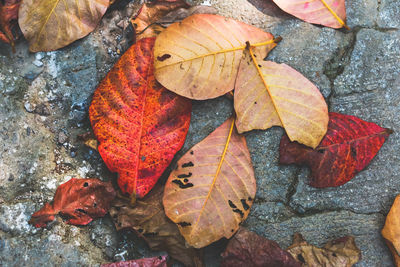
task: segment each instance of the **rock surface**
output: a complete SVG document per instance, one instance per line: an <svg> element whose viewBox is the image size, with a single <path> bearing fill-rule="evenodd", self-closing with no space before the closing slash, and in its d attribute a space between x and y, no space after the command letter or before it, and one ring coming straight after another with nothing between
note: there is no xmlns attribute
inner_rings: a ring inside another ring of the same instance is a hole
<svg viewBox="0 0 400 267"><path fill-rule="evenodd" d="M275 127L266 131L253 131L246 134L257 179L257 195L249 217L244 225L266 237L275 240L283 247L289 246L293 232L301 232L310 243L317 245L343 235L353 234L362 251L362 260L356 266L392 266L391 257L379 234L386 215L395 196L400 193L400 183L397 176L400 172L399 140L400 124L400 19L398 0L347 1L348 21L351 31L329 29L309 24L282 13L270 14L260 6L256 7L245 0L191 0L190 3L204 3L214 6L220 14L243 21L283 37L282 42L268 55L268 60L289 64L315 83L327 100L330 110L358 116L395 131L369 166L348 183L338 188L317 189L307 186L308 169L278 165L278 150L282 129ZM57 186L73 177L99 177L104 180L115 179L115 175L109 172L97 152L85 146L78 136L91 131L87 112L93 92L99 82L131 42L129 30L116 25L125 25L130 15L139 8L139 1L132 1L128 7L118 6L107 13L99 27L89 36L55 52L30 54L23 40L17 46L17 53L13 54L8 46L0 44L0 261L2 266L69 266L73 265L94 266L104 262L126 260L146 256L156 256L158 252L150 252L144 242L128 232L117 233L109 217L97 220L85 227L67 226L60 217L46 229L35 229L27 223L31 214L52 198ZM232 115L232 101L225 96L213 100L194 101L192 121L184 148L178 153L177 159ZM226 243L223 239L205 250L206 266L218 266L218 255ZM250 0L256 5L262 1Z"/></svg>

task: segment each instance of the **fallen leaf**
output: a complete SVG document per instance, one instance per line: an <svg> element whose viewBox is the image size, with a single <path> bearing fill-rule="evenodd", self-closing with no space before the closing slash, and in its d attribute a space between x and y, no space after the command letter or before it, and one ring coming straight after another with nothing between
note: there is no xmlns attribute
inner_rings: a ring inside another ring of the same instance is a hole
<svg viewBox="0 0 400 267"><path fill-rule="evenodd" d="M249 2L253 5L259 10L268 16L284 18L289 17L291 16L285 12L281 9L271 0L248 0L248 2Z"/></svg>
<svg viewBox="0 0 400 267"><path fill-rule="evenodd" d="M59 214L66 219L68 224L79 225L85 225L89 223L94 219L102 217L108 212L110 205L116 194L110 182L103 182L96 178L86 179L80 179L72 178L67 182L59 186L56 191L52 203L45 203L44 207L33 214L29 222L36 227L45 227L47 223L53 221L56 215Z"/></svg>
<svg viewBox="0 0 400 267"><path fill-rule="evenodd" d="M295 142L290 142L286 134L282 137L280 145L280 164L296 164L300 165L305 164L311 168L311 172L310 185L314 187L329 187L340 186L351 180L355 175L366 167L377 153L387 138L393 132L389 129L382 128L376 124L364 121L354 116L346 115L330 112L330 116L327 134L316 149L309 148Z"/></svg>
<svg viewBox="0 0 400 267"><path fill-rule="evenodd" d="M190 247L186 247L184 238L181 235L177 226L166 217L162 203L163 187L157 184L152 191L141 200L136 201L135 206L132 207L129 200L120 197L115 199L110 210L110 214L113 220L117 230L128 229L132 229L146 240L149 246L152 250L165 251L173 258L185 264L185 266L203 266L197 250Z"/></svg>
<svg viewBox="0 0 400 267"><path fill-rule="evenodd" d="M166 215L177 224L181 233L189 245L198 248L206 246L224 237L229 238L238 230L239 224L245 220L248 215L255 196L256 186L253 169L245 137L238 134L234 126L234 119L230 118L202 141L189 150L178 162L177 168L171 173L165 186L163 202Z"/></svg>
<svg viewBox="0 0 400 267"><path fill-rule="evenodd" d="M315 24L319 24L325 26L333 28L340 28L344 27L349 30L351 29L345 24L346 16L345 0L306 0L308 1L300 0L273 0L280 8L286 12L307 22Z"/></svg>
<svg viewBox="0 0 400 267"><path fill-rule="evenodd" d="M20 4L21 0L2 0L4 1L0 1L0 40L6 43L9 43L13 48L14 46L14 42L16 38L15 37L12 30L16 23L12 23L18 19L18 11Z"/></svg>
<svg viewBox="0 0 400 267"><path fill-rule="evenodd" d="M318 267L316 266L333 267L351 267L361 259L361 252L355 242L354 237L350 236L346 236L327 243L321 248L316 247L307 243L300 234L296 233L293 239L293 243L287 250L293 257L304 264L303 266Z"/></svg>
<svg viewBox="0 0 400 267"><path fill-rule="evenodd" d="M244 228L240 228L233 238L229 242L225 250L222 254L222 258L221 267L242 266L261 267L268 266L291 267L301 267L301 264L294 259L291 254L281 249L279 245L275 241L269 240L256 234Z"/></svg>
<svg viewBox="0 0 400 267"><path fill-rule="evenodd" d="M250 43L260 58L265 58L268 52L276 45L272 34L264 32L257 28L222 16L206 14L195 14L178 23L174 23L166 29L157 37L154 49L155 71L156 79L168 89L180 95L193 99L200 100L214 98L233 90L239 66L243 52L246 48L246 42Z"/></svg>
<svg viewBox="0 0 400 267"><path fill-rule="evenodd" d="M152 62L154 38L148 38L140 40L126 52L110 71L95 91L92 103L89 109L89 114L93 130L99 142L98 150L104 161L111 171L119 173L118 183L123 193L127 193L137 198L141 198L149 192L173 158L175 154L183 146L190 122L191 110L191 101L175 94L165 89L154 79Z"/></svg>
<svg viewBox="0 0 400 267"><path fill-rule="evenodd" d="M291 141L297 141L308 146L316 148L326 133L329 119L328 114L328 109L325 101L318 88L301 74L286 64L280 64L269 61L264 61L256 56L253 52L253 48L249 47L244 53L242 61L240 65L234 93L234 105L237 116L236 125L239 132L240 133L254 129L267 129L273 126L280 126L284 128Z"/></svg>
<svg viewBox="0 0 400 267"><path fill-rule="evenodd" d="M101 267L167 267L167 255L163 255L163 256L154 257L150 258L145 258L120 262L114 263L101 264Z"/></svg>
<svg viewBox="0 0 400 267"><path fill-rule="evenodd" d="M385 239L386 243L391 251L394 259L394 261L397 267L400 267L400 195L398 195L395 200L386 218L386 221L383 229L382 230L382 234Z"/></svg>
<svg viewBox="0 0 400 267"><path fill-rule="evenodd" d="M52 51L64 47L77 40L87 35L94 30L109 6L109 0L99 0L95 1L85 0L67 0L63 1L53 0L24 0L19 10L19 16L18 21L21 29L25 37L29 42L29 48L31 52L46 51Z"/></svg>

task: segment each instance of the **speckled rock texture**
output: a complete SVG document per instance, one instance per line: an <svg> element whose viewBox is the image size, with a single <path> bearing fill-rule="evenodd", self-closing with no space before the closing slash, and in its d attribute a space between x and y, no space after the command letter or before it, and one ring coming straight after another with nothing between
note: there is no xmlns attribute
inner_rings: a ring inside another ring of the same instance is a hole
<svg viewBox="0 0 400 267"><path fill-rule="evenodd" d="M326 99L330 110L357 116L394 131L370 165L350 182L337 188L317 189L307 185L308 169L294 166L279 166L278 151L282 129L275 127L266 131L253 131L245 134L251 154L257 181L256 199L248 219L243 225L266 237L276 241L284 248L290 245L293 233L300 232L310 244L321 245L327 241L345 235L354 235L362 253L362 260L355 266L393 266L390 253L379 235L386 215L396 195L400 193L400 135L400 6L397 0L347 0L348 23L352 31L336 30L308 24L281 12L271 13L259 6L260 0L191 0L192 5L204 3L215 7L220 14L254 25L284 39L268 56L268 60L289 64L315 83ZM55 52L29 54L27 43L20 40L14 55L8 46L0 43L0 266L97 266L102 263L159 255L149 250L143 241L130 232L117 233L108 215L84 227L68 226L59 217L45 229L36 229L27 223L31 214L52 198L57 186L73 177L98 177L103 180L115 180L116 176L108 171L97 152L85 146L78 136L90 131L88 111L92 95L98 83L129 45L129 28L123 29L129 17L144 1L131 1L128 6L115 7L106 14L98 28L87 37ZM233 113L232 101L225 96L213 100L193 102L192 121L186 142L177 158L210 133ZM227 242L223 240L205 249L206 266L218 266L220 253Z"/></svg>

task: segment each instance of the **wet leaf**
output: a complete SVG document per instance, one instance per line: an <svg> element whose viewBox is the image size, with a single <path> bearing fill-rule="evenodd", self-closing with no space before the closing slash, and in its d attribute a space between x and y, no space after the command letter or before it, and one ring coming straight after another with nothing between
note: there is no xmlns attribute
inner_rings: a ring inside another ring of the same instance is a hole
<svg viewBox="0 0 400 267"><path fill-rule="evenodd" d="M24 0L19 11L19 24L25 37L29 42L29 48L31 52L46 51L52 51L63 47L85 36L95 29L109 5L109 0L99 0L95 1L85 0L67 0L63 1L53 0Z"/></svg>
<svg viewBox="0 0 400 267"><path fill-rule="evenodd" d="M235 98L234 105L237 116L236 125L239 132L240 133L254 129L267 129L273 126L280 126L284 128L290 139L314 148L318 145L326 133L328 122L328 109L324 99L317 87L301 74L286 64L280 64L269 61L264 61L253 53L253 48L249 47L244 53L236 82L234 97Z"/></svg>
<svg viewBox="0 0 400 267"><path fill-rule="evenodd" d="M171 173L165 186L163 202L166 215L177 224L188 244L196 248L204 247L224 237L229 238L238 230L239 224L247 218L256 193L256 186L253 169L245 137L238 134L234 126L234 119L230 118L202 141L189 150L178 162L177 168Z"/></svg>
<svg viewBox="0 0 400 267"><path fill-rule="evenodd" d="M393 132L389 129L383 128L373 123L367 122L353 116L330 112L328 130L326 135L316 149L309 148L295 142L290 142L286 135L282 137L280 145L280 164L296 164L300 165L304 164L310 166L311 172L310 185L316 187L328 187L339 186L351 180L355 175L366 167L377 153L387 138Z"/></svg>
<svg viewBox="0 0 400 267"><path fill-rule="evenodd" d="M122 191L135 197L140 198L147 194L155 184L165 169L169 165L175 154L183 145L190 124L191 106L191 101L175 94L165 89L154 79L152 62L154 38L146 38L139 41L128 50L115 65L95 91L89 113L93 130L99 142L98 150L104 161L111 171L119 173L118 183Z"/></svg>
<svg viewBox="0 0 400 267"><path fill-rule="evenodd" d="M400 195L398 195L395 200L386 218L386 221L383 229L382 230L382 234L385 239L387 245L392 253L396 267L400 267Z"/></svg>
<svg viewBox="0 0 400 267"><path fill-rule="evenodd" d="M113 263L101 264L101 267L167 267L167 255L162 255L164 256L160 256L151 258L145 258L120 262Z"/></svg>
<svg viewBox="0 0 400 267"><path fill-rule="evenodd" d="M340 28L344 27L350 30L348 26L345 24L346 16L345 0L306 0L308 1L300 0L273 0L282 10L307 22L315 24L319 24L325 26L333 28Z"/></svg>
<svg viewBox="0 0 400 267"><path fill-rule="evenodd" d="M103 182L96 178L86 179L82 179L72 178L67 182L59 186L56 191L52 203L46 203L43 208L33 214L29 222L36 227L45 227L47 223L53 221L56 215L59 214L66 219L67 224L80 225L85 225L89 223L94 219L102 217L107 213L116 194L110 182Z"/></svg>
<svg viewBox="0 0 400 267"><path fill-rule="evenodd" d="M281 249L275 241L269 240L256 234L244 228L240 228L233 238L230 240L226 249L221 255L223 259L221 265L222 267L241 266L261 267L268 266L291 267L299 267L302 265L294 259L291 254Z"/></svg>
<svg viewBox="0 0 400 267"><path fill-rule="evenodd" d="M355 242L354 237L350 236L346 236L327 243L321 248L316 247L307 243L300 234L295 233L293 243L287 250L293 257L303 263L303 266L313 266L336 267L351 267L361 259L361 252Z"/></svg>
<svg viewBox="0 0 400 267"><path fill-rule="evenodd" d="M18 11L20 4L21 0L3 0L5 1L0 1L0 41L2 41L9 44L14 47L14 42L16 38L15 37L12 30L16 23L15 22L18 18Z"/></svg>
<svg viewBox="0 0 400 267"><path fill-rule="evenodd" d="M181 235L177 226L166 217L162 203L163 187L157 184L150 193L142 199L137 201L134 207L131 206L129 199L119 197L114 202L110 210L110 214L116 226L117 230L128 229L133 229L137 233L144 238L152 250L165 251L173 258L185 264L185 266L202 266L198 251L185 245L185 240Z"/></svg>
<svg viewBox="0 0 400 267"><path fill-rule="evenodd" d="M189 98L198 100L214 98L233 90L241 58L247 42L254 46L260 58L264 58L271 49L276 46L272 35L252 26L222 16L205 14L197 14L189 17L178 23L172 24L157 37L154 50L155 58L155 78L168 89L178 94Z"/></svg>

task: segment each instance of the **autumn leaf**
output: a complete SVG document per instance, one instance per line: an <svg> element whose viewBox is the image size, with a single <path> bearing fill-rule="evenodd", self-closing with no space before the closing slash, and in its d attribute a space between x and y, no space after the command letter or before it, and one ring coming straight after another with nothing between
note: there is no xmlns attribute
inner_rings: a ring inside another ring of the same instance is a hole
<svg viewBox="0 0 400 267"><path fill-rule="evenodd" d="M175 154L183 145L190 124L191 108L191 101L168 91L155 81L153 74L153 52L154 38L147 38L139 41L128 50L115 65L95 91L89 113L93 130L99 142L98 150L104 161L111 171L119 173L118 184L123 192L141 198L149 192L173 158Z"/></svg>
<svg viewBox="0 0 400 267"><path fill-rule="evenodd" d="M303 266L313 266L336 267L351 267L361 259L361 252L355 242L354 237L350 236L345 236L329 242L325 244L323 248L316 247L307 243L300 234L296 233L293 239L293 243L287 250L293 257L303 263Z"/></svg>
<svg viewBox="0 0 400 267"><path fill-rule="evenodd" d="M316 149L309 148L295 142L290 142L286 134L282 137L280 145L280 164L296 164L300 165L305 164L311 167L311 172L310 185L314 187L327 187L340 186L351 180L355 175L366 167L374 157L392 131L381 127L373 123L364 121L354 116L346 115L330 112L328 130L326 135Z"/></svg>
<svg viewBox="0 0 400 267"><path fill-rule="evenodd" d="M31 52L46 51L52 51L63 47L87 35L94 30L109 6L109 0L99 0L95 1L85 0L67 0L63 1L53 0L24 0L21 5L19 12L19 25L25 37L29 42L29 48Z"/></svg>
<svg viewBox="0 0 400 267"><path fill-rule="evenodd" d="M268 266L291 267L300 267L301 263L296 261L291 254L281 249L275 241L269 240L256 234L244 228L240 228L233 238L229 242L225 250L221 255L223 259L221 263L221 267L242 266L261 267Z"/></svg>
<svg viewBox="0 0 400 267"><path fill-rule="evenodd" d="M110 214L113 220L117 230L128 229L133 229L138 234L143 237L152 250L165 251L173 258L185 264L185 266L194 266L199 267L203 266L198 251L193 248L186 246L184 238L182 237L176 224L175 224L166 217L162 204L163 188L161 185L156 185L152 191L141 200L136 201L135 206L132 207L129 200L120 197L115 199L110 210Z"/></svg>
<svg viewBox="0 0 400 267"><path fill-rule="evenodd" d="M147 258L132 260L114 263L103 264L102 263L100 267L167 267L167 255L162 255L164 256L160 256L151 258Z"/></svg>
<svg viewBox="0 0 400 267"><path fill-rule="evenodd" d="M325 26L333 28L340 28L344 27L349 30L351 29L345 24L346 16L345 0L306 0L308 1L300 0L273 0L282 10L307 22L315 24L319 24Z"/></svg>
<svg viewBox="0 0 400 267"><path fill-rule="evenodd" d="M230 118L207 137L191 149L178 161L176 169L172 171L165 186L163 202L166 215L178 225L180 231L189 245L198 248L206 246L224 237L229 238L236 232L241 222L245 220L248 215L255 196L256 186L253 169L245 137L238 134L234 126L234 119Z"/></svg>
<svg viewBox="0 0 400 267"><path fill-rule="evenodd" d="M20 4L21 0L3 0L5 1L0 1L0 40L6 43L9 43L13 48L14 46L14 42L16 38L14 36L12 30L15 24L16 23L12 23L18 19L18 11Z"/></svg>
<svg viewBox="0 0 400 267"><path fill-rule="evenodd" d="M50 203L46 203L43 208L33 214L29 222L36 227L45 227L47 223L53 221L56 215L59 214L66 219L68 224L79 225L85 225L89 223L94 219L102 217L107 213L111 203L116 194L110 182L103 182L96 178L86 179L80 179L72 178L67 182L59 186L56 191L53 201Z"/></svg>
<svg viewBox="0 0 400 267"><path fill-rule="evenodd" d="M383 229L382 230L382 234L385 239L387 245L392 253L396 267L400 267L400 195L398 195L395 200L386 218L386 221Z"/></svg>
<svg viewBox="0 0 400 267"><path fill-rule="evenodd" d="M264 58L271 49L276 46L272 34L264 32L257 28L222 16L206 14L196 14L185 19L181 22L172 24L157 37L154 49L155 71L156 79L168 89L178 94L192 99L203 100L217 97L233 90L239 66L243 52L246 48L246 42L250 43L260 58Z"/></svg>
<svg viewBox="0 0 400 267"><path fill-rule="evenodd" d="M328 122L328 109L324 99L317 87L298 72L286 64L280 64L269 61L264 61L253 53L253 48L249 47L244 53L236 82L234 97L234 105L237 116L236 125L239 132L240 133L254 129L267 129L273 126L280 126L284 128L290 139L314 148L318 145L326 133Z"/></svg>

